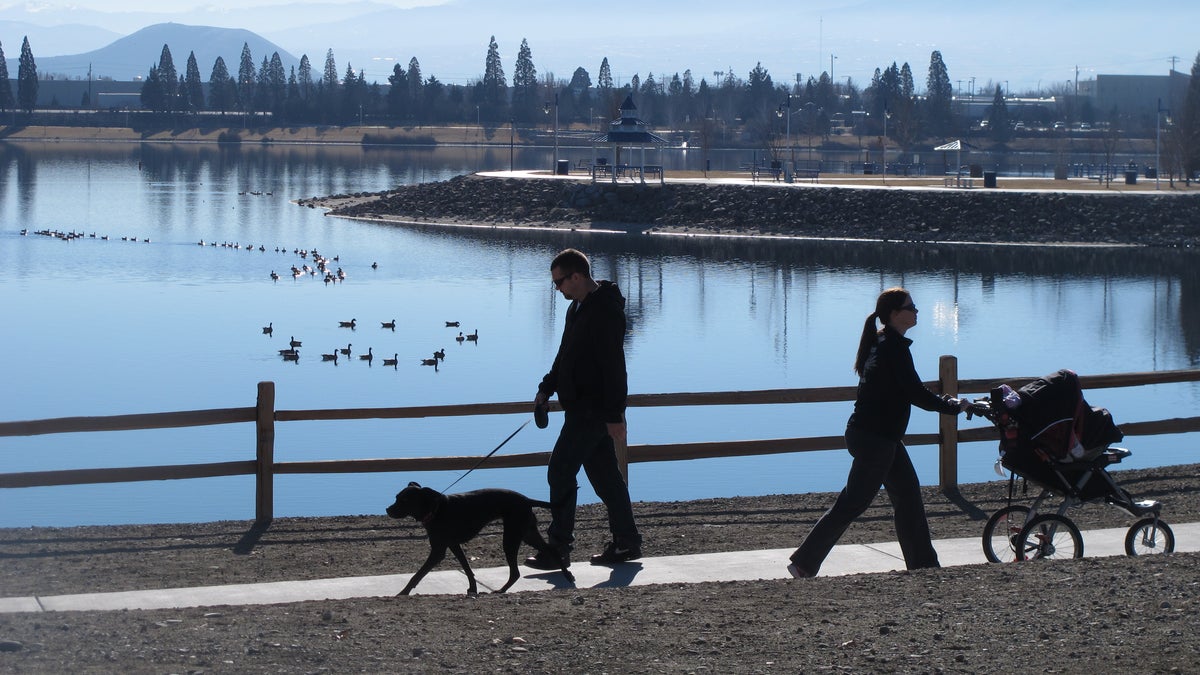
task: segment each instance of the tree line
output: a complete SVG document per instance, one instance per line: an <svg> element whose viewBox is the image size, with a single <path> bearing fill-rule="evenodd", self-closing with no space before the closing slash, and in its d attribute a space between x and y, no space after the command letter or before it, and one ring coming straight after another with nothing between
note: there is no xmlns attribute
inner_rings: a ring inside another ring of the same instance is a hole
<svg viewBox="0 0 1200 675"><path fill-rule="evenodd" d="M641 118L654 127L699 135L701 144L709 146L717 134L746 136L763 147L776 148L783 133L827 136L834 129L847 129L860 136L883 137L905 150L923 141L961 135L966 129L967 119L956 107L949 71L940 51L932 50L922 90L908 62L875 69L869 85L861 88L850 79L835 82L828 71L777 83L760 62L742 78L731 70L696 79L690 69L681 73L634 75L627 84L615 85L607 56L601 60L594 82L587 68L577 67L568 81L548 73L539 77L527 39L521 40L509 85L495 37L490 37L481 78L465 85L445 84L433 75L424 75L415 55L406 66L396 63L385 88L348 64L340 76L332 48L326 52L323 70L315 74L307 54L286 73L278 51L256 63L248 44L244 45L234 74L221 56L215 60L205 84L193 51L188 56L183 73L179 73L168 45L163 45L157 64L151 67L140 92L142 106L176 125L200 111L256 116L269 114L274 124L346 125L360 123L403 125L474 123L492 130L507 123L527 127L547 124L554 114L564 126L581 123L592 128L617 116L624 97L633 95ZM1185 100L1166 128L1167 140L1186 176L1200 169L1200 57L1198 53ZM36 102L38 75L27 37L22 44L15 99L0 44L0 110L32 111ZM1089 101L1060 90L1055 97L1059 108L1025 111L1030 123L1100 121ZM987 116L989 133L999 142L1007 142L1014 119L1000 86L988 84L980 91L995 90ZM1107 114L1114 124L1138 124L1112 110Z"/></svg>

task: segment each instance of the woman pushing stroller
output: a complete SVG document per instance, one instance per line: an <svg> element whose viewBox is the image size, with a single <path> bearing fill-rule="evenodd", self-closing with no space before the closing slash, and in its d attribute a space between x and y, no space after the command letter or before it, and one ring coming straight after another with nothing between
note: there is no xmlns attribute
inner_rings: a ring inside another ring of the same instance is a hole
<svg viewBox="0 0 1200 675"><path fill-rule="evenodd" d="M968 400L937 396L923 384L915 369L906 332L916 325L918 311L906 289L897 287L885 290L878 296L875 309L864 322L854 366L859 379L856 401L845 432L846 446L853 458L846 484L833 505L817 522L790 559L787 570L794 577L811 577L817 574L823 561L851 523L866 511L882 486L892 500L897 535L908 569L939 567L939 562L932 544L918 478L902 440L907 428L912 405L943 414L958 414L970 405Z"/></svg>

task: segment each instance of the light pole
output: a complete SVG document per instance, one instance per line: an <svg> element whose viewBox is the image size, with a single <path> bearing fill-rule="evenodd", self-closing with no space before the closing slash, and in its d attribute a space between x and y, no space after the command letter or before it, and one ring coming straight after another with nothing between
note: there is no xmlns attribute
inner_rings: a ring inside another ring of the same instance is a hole
<svg viewBox="0 0 1200 675"><path fill-rule="evenodd" d="M514 153L515 131L515 118L510 118L510 173L512 173L514 169Z"/></svg>
<svg viewBox="0 0 1200 675"><path fill-rule="evenodd" d="M558 113L559 109L559 95L556 91L554 95L553 106L554 115L553 124L553 136L554 148L552 170L551 172L553 176L557 173L558 159L558 135L559 117ZM544 113L549 114L551 104L547 101L544 106Z"/></svg>
<svg viewBox="0 0 1200 675"><path fill-rule="evenodd" d="M1155 189L1160 190L1160 180L1159 175L1161 171L1160 149L1161 123L1162 114L1164 111L1161 104L1161 98L1157 100L1156 119L1156 147L1155 170Z"/></svg>
<svg viewBox="0 0 1200 675"><path fill-rule="evenodd" d="M789 150L789 158L794 167L794 152L791 147L790 138L791 101L793 95L788 94L784 102L780 104L776 111L777 116L785 116L785 143Z"/></svg>
<svg viewBox="0 0 1200 675"><path fill-rule="evenodd" d="M885 103L884 112L884 119L883 148L882 157L883 163L882 178L882 182L886 184L886 174L887 168L886 155L888 135L887 134L887 124L891 114Z"/></svg>

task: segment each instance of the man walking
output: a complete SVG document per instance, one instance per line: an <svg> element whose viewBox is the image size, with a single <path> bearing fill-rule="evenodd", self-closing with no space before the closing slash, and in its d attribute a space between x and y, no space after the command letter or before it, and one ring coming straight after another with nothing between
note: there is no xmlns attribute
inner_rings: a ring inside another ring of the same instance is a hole
<svg viewBox="0 0 1200 675"><path fill-rule="evenodd" d="M623 343L626 326L624 310L625 299L614 282L593 280L588 258L579 250L567 249L556 255L550 266L552 284L570 303L559 349L550 369L539 385L534 407L543 407L556 392L564 414L564 423L549 460L548 477L552 515L547 537L566 563L573 545L579 471L582 466L596 494L607 507L612 540L603 552L592 556L591 564L609 565L641 558L641 538L634 520L628 488L618 466L614 442L626 442L625 412L627 391L627 377ZM537 569L558 570L558 561L540 553L524 561L527 566Z"/></svg>

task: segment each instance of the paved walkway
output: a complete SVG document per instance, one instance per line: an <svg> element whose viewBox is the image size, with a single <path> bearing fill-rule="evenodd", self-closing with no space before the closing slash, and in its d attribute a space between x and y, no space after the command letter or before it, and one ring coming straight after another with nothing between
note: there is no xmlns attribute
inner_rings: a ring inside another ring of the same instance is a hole
<svg viewBox="0 0 1200 675"><path fill-rule="evenodd" d="M270 604L396 595L412 575L408 574L389 575L150 590L29 597L0 598L0 613L143 609L163 609L228 605ZM782 549L657 557L611 567L574 564L571 569L576 578L574 587L593 588L656 584L777 579L788 578L785 567L792 548ZM820 577L883 572L905 569L897 542L872 544L838 545L822 567ZM467 579L449 555L439 568L424 577L414 594L465 594ZM937 540L935 544L943 567L984 563L980 537ZM1128 528L1083 531L1084 552L1087 557L1124 556L1124 539ZM521 567L522 577L508 592L537 591L572 587L558 572L540 572ZM1200 552L1200 523L1172 524L1177 552ZM475 569L480 591L490 591L507 581L507 567Z"/></svg>

